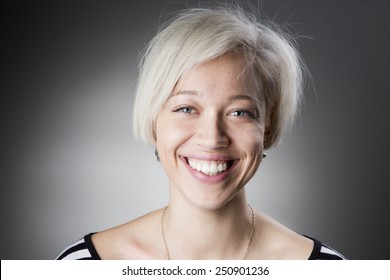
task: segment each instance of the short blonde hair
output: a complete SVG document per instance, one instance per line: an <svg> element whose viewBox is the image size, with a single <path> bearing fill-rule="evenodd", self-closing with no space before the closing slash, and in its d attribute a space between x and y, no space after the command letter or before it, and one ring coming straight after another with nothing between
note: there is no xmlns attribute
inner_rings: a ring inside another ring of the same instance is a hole
<svg viewBox="0 0 390 280"><path fill-rule="evenodd" d="M281 136L292 124L297 112L302 90L302 75L304 68L295 46L295 42L292 37L283 32L274 24L261 22L253 15L238 7L231 8L220 7L211 9L197 8L187 9L180 12L170 21L166 23L149 43L140 61L140 72L136 90L136 95L133 114L133 125L135 137L140 140L155 147L156 141L154 126L157 115L183 74L195 66L206 62L233 51L243 55L253 67L254 72L258 78L265 97L267 115L264 148L267 149L277 144Z"/></svg>

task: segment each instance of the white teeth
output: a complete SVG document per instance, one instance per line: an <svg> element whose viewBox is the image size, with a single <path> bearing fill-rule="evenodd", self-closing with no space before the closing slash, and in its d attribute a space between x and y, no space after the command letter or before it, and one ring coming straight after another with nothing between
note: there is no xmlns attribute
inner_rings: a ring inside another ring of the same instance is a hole
<svg viewBox="0 0 390 280"><path fill-rule="evenodd" d="M214 176L226 170L227 168L227 162L207 162L190 159L188 159L188 162L191 167L196 170L210 176Z"/></svg>
<svg viewBox="0 0 390 280"><path fill-rule="evenodd" d="M215 175L217 172L217 165L214 163L210 165L210 173L214 173Z"/></svg>

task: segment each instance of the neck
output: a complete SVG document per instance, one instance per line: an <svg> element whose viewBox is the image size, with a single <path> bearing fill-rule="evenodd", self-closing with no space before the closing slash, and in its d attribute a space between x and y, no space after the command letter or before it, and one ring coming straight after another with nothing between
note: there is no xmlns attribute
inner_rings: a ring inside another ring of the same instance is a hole
<svg viewBox="0 0 390 280"><path fill-rule="evenodd" d="M164 214L163 221L163 230L167 247L169 258L174 259L244 259L250 238L252 237L252 229L253 223L251 210L246 202L244 190L233 199L221 208L208 208L202 207L189 203L185 200L171 200Z"/></svg>

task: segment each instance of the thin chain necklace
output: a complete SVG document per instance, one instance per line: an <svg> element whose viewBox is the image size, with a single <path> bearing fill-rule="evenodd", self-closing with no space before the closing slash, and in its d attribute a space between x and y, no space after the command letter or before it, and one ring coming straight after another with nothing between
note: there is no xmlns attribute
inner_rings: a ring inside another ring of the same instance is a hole
<svg viewBox="0 0 390 280"><path fill-rule="evenodd" d="M246 260L247 256L249 250L253 239L255 228L255 215L253 210L251 206L248 204L249 207L251 211L252 218L252 222L250 235L246 249L243 256L243 260ZM169 206L166 206L163 211L161 218L161 230L165 248L165 258L168 260L170 260L170 256L168 247L165 236L164 229L164 219L166 211L168 207Z"/></svg>

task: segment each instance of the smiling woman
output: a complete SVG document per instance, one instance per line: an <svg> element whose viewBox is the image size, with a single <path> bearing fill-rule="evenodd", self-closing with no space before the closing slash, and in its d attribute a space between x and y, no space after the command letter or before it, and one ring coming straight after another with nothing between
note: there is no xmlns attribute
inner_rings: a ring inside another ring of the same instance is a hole
<svg viewBox="0 0 390 280"><path fill-rule="evenodd" d="M161 162L170 179L171 195L175 197L182 196L192 204L204 209L216 210L231 202L233 198L237 199L244 194L240 192L254 174L261 162L263 147L263 138L265 127L265 107L264 96L261 91L256 85L253 75L241 71L247 68L247 62L240 55L228 53L211 61L198 65L183 75L171 95L158 114L155 129L157 147Z"/></svg>
<svg viewBox="0 0 390 280"><path fill-rule="evenodd" d="M169 179L169 205L122 225L101 232L89 234L63 251L57 259L344 259L342 255L313 238L306 237L287 228L248 205L245 192L245 186L257 171L264 157L263 151L276 145L283 134L293 121L301 97L302 72L303 66L291 40L270 23L259 22L254 15L246 13L238 7L212 9L191 9L180 12L173 20L166 23L149 44L142 59L134 112L134 131L138 138L156 148L156 153Z"/></svg>

